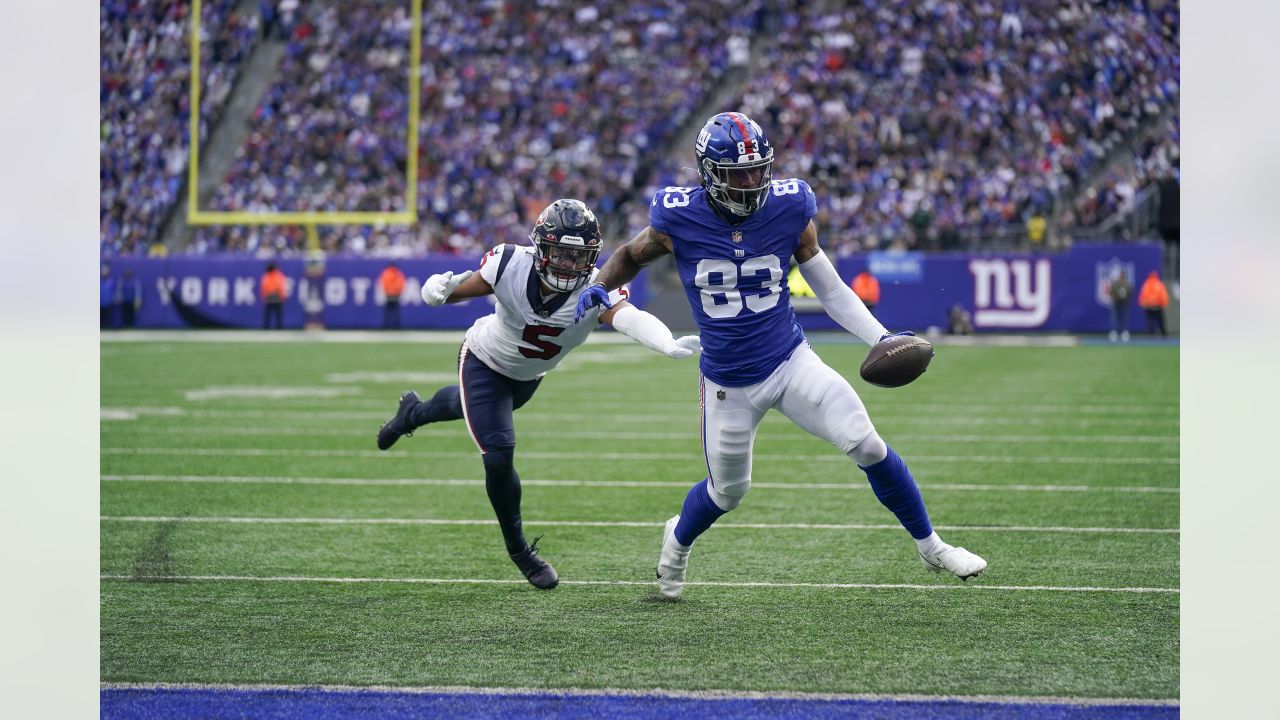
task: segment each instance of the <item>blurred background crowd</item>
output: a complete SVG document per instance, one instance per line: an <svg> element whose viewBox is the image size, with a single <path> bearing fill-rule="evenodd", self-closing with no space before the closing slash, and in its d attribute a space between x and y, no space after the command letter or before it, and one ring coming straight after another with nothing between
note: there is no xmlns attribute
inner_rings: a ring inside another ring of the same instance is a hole
<svg viewBox="0 0 1280 720"><path fill-rule="evenodd" d="M646 223L649 196L664 185L696 185L689 131L714 112L740 108L760 123L778 151L774 177L804 177L818 194L822 242L839 254L889 247L946 250L1014 242L1050 248L1134 208L1153 184L1178 176L1179 16L1176 2L1044 0L864 0L855 3L761 0L631 3L622 0L453 3L424 0L416 223L412 226L320 226L320 242L329 252L405 256L433 253L473 254L497 243L524 241L532 215L556 197L581 197L597 208L613 241L623 241ZM207 209L231 211L401 211L406 202L410 3L369 0L206 0L202 10L201 143L220 121L242 136L225 171L210 182ZM285 255L305 249L306 235L297 227L212 226L165 235L185 204L188 150L188 3L159 0L102 1L102 249L108 255L154 251ZM261 96L243 119L221 111L232 95L253 92L239 72L253 53L281 49ZM1121 237L1132 225L1112 223Z"/></svg>

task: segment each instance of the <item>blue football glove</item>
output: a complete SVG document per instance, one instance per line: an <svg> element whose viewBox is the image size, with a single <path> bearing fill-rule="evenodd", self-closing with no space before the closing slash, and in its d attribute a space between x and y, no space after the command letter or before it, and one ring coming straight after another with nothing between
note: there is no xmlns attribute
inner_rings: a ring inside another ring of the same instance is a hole
<svg viewBox="0 0 1280 720"><path fill-rule="evenodd" d="M887 333L879 338L878 342L881 342L888 338L892 337L903 336L913 336L916 334L912 331L901 331L894 333Z"/></svg>
<svg viewBox="0 0 1280 720"><path fill-rule="evenodd" d="M600 306L607 309L612 307L608 292L602 284L597 283L589 286L580 296L575 309L574 322L579 322L593 307Z"/></svg>

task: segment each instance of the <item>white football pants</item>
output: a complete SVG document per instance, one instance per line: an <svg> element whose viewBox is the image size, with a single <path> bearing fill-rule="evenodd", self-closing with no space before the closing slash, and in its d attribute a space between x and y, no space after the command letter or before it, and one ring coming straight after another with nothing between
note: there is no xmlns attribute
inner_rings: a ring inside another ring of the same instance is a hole
<svg viewBox="0 0 1280 720"><path fill-rule="evenodd" d="M806 342L798 346L789 358L762 382L747 387L723 387L705 377L701 378L702 434L709 477L708 492L718 506L727 511L737 506L750 487L753 443L758 426L770 408L776 408L797 425L810 433L831 443L863 467L875 464L886 456L887 448L876 432L861 399L845 378L824 363Z"/></svg>

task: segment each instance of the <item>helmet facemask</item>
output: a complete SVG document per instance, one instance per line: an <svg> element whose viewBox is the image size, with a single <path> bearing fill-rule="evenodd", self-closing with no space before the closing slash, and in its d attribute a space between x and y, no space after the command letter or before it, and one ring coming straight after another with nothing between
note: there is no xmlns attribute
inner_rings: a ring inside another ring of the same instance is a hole
<svg viewBox="0 0 1280 720"><path fill-rule="evenodd" d="M565 293L576 290L587 282L595 268L595 264L602 246L602 235L594 213L582 201L571 199L559 199L543 210L528 237L535 248L535 268L543 283L554 290Z"/></svg>
<svg viewBox="0 0 1280 720"><path fill-rule="evenodd" d="M591 240L575 235L565 235L556 239L546 236L536 242L537 270L543 282L553 289L563 292L573 291L585 284L593 271L601 248L599 240L595 238L593 246Z"/></svg>
<svg viewBox="0 0 1280 720"><path fill-rule="evenodd" d="M745 217L760 209L767 199L771 185L773 151L770 147L765 157L744 162L717 162L707 156L701 159L700 173L710 197L734 215Z"/></svg>

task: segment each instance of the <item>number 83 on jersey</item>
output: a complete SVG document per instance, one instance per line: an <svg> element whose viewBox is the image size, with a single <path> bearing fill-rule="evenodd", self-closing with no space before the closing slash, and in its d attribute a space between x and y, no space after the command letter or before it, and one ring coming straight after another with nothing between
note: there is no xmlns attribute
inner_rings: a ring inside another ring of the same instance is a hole
<svg viewBox="0 0 1280 720"><path fill-rule="evenodd" d="M697 263L694 281L700 292L702 309L709 318L728 318L736 316L742 311L744 304L747 310L754 313L764 312L777 305L781 297L780 284L783 274L779 258L774 255L747 258L739 264L729 259L703 259Z"/></svg>

